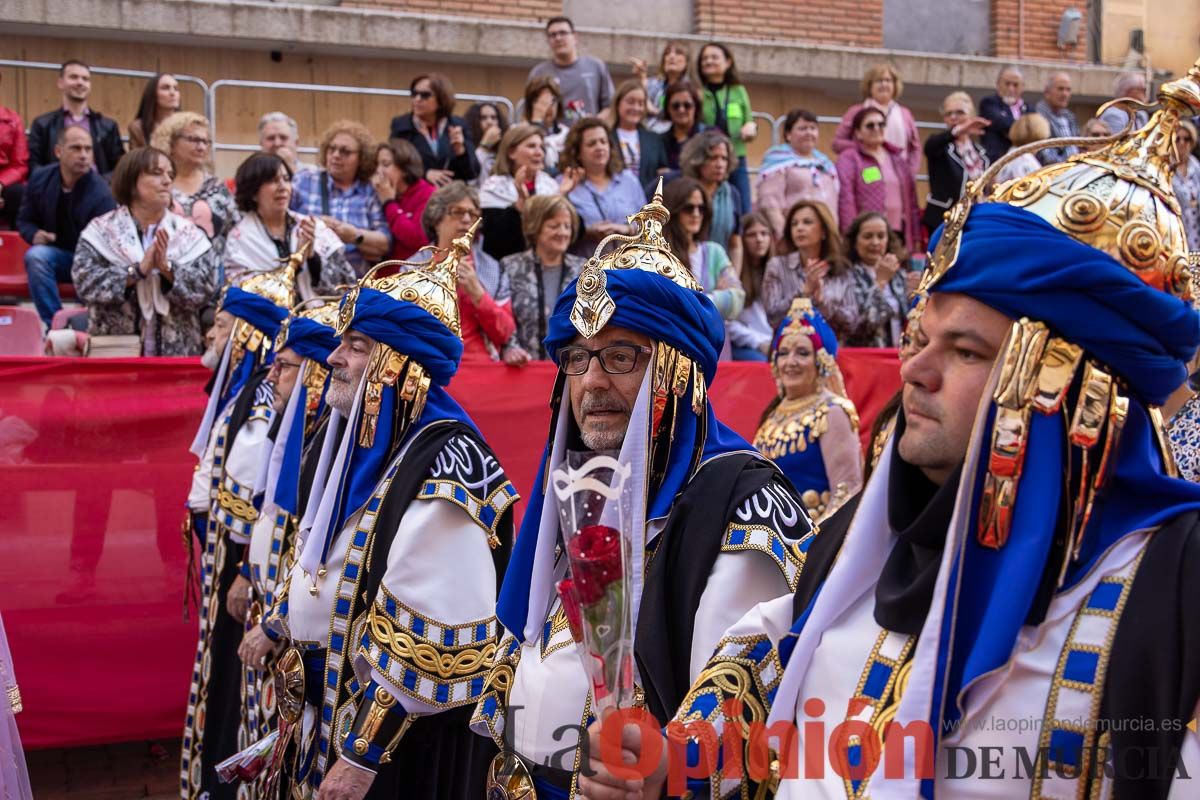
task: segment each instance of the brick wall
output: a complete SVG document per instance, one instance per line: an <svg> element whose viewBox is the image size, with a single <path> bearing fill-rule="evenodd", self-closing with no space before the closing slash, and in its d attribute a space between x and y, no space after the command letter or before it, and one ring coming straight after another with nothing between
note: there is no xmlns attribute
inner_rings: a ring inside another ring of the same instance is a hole
<svg viewBox="0 0 1200 800"><path fill-rule="evenodd" d="M548 18L563 13L563 0L506 0L500 3L489 0L349 0L341 3L341 7L371 8L396 11L498 18L516 20L543 21Z"/></svg>
<svg viewBox="0 0 1200 800"><path fill-rule="evenodd" d="M695 0L696 34L719 39L723 36L768 39L784 39L825 44L870 47L881 47L883 43L883 0L781 0L749 3L742 0Z"/></svg>
<svg viewBox="0 0 1200 800"><path fill-rule="evenodd" d="M991 42L993 56L1004 57L1081 62L1087 59L1087 3L1082 0L1023 0L1023 42L1021 34L1022 4L1019 0L992 0L991 17ZM1080 25L1078 44L1061 51L1057 45L1057 34L1064 10L1070 7L1076 8L1084 15Z"/></svg>

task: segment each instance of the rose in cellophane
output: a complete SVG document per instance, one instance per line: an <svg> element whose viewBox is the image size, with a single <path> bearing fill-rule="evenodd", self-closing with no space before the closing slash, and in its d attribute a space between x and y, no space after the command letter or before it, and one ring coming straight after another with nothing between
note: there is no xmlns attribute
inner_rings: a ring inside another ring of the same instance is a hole
<svg viewBox="0 0 1200 800"><path fill-rule="evenodd" d="M626 481L630 471L610 455L591 455L577 468L568 461L568 469L556 471L553 477L559 502L560 521L568 565L568 577L557 584L558 593L589 678L595 712L631 705L634 695L633 636L629 571L630 555L628 539L622 533L627 512Z"/></svg>
<svg viewBox="0 0 1200 800"><path fill-rule="evenodd" d="M220 780L225 783L230 783L235 781L248 783L253 781L262 773L274 751L278 737L278 729L216 765L216 771Z"/></svg>

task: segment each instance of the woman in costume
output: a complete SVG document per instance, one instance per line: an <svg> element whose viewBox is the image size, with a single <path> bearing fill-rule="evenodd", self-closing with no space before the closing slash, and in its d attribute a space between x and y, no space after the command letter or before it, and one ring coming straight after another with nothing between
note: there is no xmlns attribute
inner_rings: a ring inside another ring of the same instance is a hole
<svg viewBox="0 0 1200 800"><path fill-rule="evenodd" d="M819 522L861 489L862 461L858 437L858 416L854 405L846 396L841 374L835 360L837 341L832 330L807 298L797 298L776 332L771 349L772 370L779 393L766 409L754 440L755 447L775 462L794 485L812 518Z"/></svg>
<svg viewBox="0 0 1200 800"><path fill-rule="evenodd" d="M8 647L2 619L0 619L0 693L0 794L7 800L33 800L20 737L14 717L23 709L20 694L13 672L11 653Z"/></svg>

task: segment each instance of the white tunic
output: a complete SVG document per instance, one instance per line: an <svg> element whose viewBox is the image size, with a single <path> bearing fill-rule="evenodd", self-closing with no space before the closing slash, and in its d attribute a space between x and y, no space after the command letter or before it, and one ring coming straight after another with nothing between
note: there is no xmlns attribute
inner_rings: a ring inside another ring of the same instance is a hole
<svg viewBox="0 0 1200 800"><path fill-rule="evenodd" d="M225 457L216 501L222 512L233 517L231 525L228 520L221 520L229 529L230 539L239 544L249 544L253 527L259 516L253 506L253 492L263 447L267 440L272 418L270 402L271 393L268 385L264 384L258 388L263 398L256 398L255 405L237 433Z"/></svg>

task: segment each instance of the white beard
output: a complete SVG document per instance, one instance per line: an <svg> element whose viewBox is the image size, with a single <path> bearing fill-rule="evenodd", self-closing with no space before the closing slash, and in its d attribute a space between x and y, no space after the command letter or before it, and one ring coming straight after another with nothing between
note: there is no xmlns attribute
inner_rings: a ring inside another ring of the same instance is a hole
<svg viewBox="0 0 1200 800"><path fill-rule="evenodd" d="M208 348L201 357L201 362L204 367L210 370L216 370L220 363L221 357L221 353L212 348Z"/></svg>

